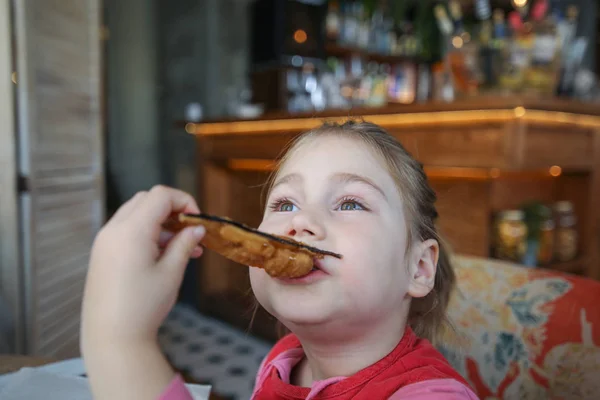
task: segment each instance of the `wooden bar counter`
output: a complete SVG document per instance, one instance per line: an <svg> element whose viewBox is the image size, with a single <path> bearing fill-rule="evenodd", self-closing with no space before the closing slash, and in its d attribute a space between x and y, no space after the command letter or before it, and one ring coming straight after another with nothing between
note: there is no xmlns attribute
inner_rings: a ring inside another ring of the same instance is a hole
<svg viewBox="0 0 600 400"><path fill-rule="evenodd" d="M551 203L567 199L574 204L579 235L579 256L573 262L553 264L546 267L600 279L600 131L600 107L568 101L510 98L480 98L459 102L386 107L381 109L358 109L298 115L270 114L256 120L236 120L180 124L188 133L196 135L198 148L199 204L206 212L228 216L256 227L260 223L262 212L261 193L265 179L288 141L300 132L317 126L325 120L341 121L349 117L360 118L379 124L395 135L414 156L423 163L433 186L438 194L439 226L454 252L486 257L490 256L490 239L493 212L520 206L523 202L535 200ZM235 296L244 304L249 289L248 270L211 252L207 252L200 262L199 287L203 309L236 323L236 311L222 301L220 305L207 305L207 300Z"/></svg>

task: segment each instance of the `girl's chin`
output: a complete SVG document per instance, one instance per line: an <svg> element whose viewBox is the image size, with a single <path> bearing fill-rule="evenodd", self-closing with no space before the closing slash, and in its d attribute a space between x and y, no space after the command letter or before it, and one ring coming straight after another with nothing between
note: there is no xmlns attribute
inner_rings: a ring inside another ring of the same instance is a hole
<svg viewBox="0 0 600 400"><path fill-rule="evenodd" d="M332 320L333 316L331 312L323 306L319 307L313 307L309 304L300 305L292 303L280 304L273 310L273 315L288 328L293 329L293 327L309 326L320 325Z"/></svg>
<svg viewBox="0 0 600 400"><path fill-rule="evenodd" d="M251 282L255 296L261 305L272 315L285 325L314 325L323 323L335 316L334 309L336 302L332 295L335 290L322 283L314 285L283 284L256 271L250 275Z"/></svg>

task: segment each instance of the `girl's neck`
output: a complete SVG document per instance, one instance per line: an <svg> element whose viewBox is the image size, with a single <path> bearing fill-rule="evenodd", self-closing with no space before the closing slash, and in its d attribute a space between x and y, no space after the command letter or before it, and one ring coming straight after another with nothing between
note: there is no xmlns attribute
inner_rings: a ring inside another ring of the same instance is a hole
<svg viewBox="0 0 600 400"><path fill-rule="evenodd" d="M296 334L302 345L305 354L305 358L296 367L292 377L292 384L300 386L310 387L313 382L339 376L350 376L369 366L374 364L393 351L403 337L406 325L406 318L390 318L382 323L375 325L369 325L369 329L358 334L347 328L344 334L333 337L328 333L332 330L319 329L320 335L315 334L313 329L307 332L300 328ZM323 331L328 332L324 338Z"/></svg>

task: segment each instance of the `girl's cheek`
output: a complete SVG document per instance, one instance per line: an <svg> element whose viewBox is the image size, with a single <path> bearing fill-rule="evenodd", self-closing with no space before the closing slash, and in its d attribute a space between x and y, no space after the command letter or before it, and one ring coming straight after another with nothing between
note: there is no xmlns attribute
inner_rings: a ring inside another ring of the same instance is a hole
<svg viewBox="0 0 600 400"><path fill-rule="evenodd" d="M276 233L275 229L280 225L281 225L281 218L278 218L278 215L275 215L271 213L267 213L269 214L266 214L258 228L260 230L267 232L271 232Z"/></svg>
<svg viewBox="0 0 600 400"><path fill-rule="evenodd" d="M265 302L267 280L266 273L262 269L258 269L253 267L249 267L250 269L249 273L252 290L254 295L260 303L264 306L264 300Z"/></svg>

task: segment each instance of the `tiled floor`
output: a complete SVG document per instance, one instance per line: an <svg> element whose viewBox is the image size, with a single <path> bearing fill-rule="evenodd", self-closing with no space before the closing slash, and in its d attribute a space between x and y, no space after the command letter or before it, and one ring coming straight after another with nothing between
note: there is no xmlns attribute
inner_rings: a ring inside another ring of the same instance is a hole
<svg viewBox="0 0 600 400"><path fill-rule="evenodd" d="M260 363L270 348L271 344L255 338L220 321L209 318L200 314L189 306L177 304L171 313L159 333L159 340L163 349L170 360L176 367L202 383L207 383L213 386L212 390L220 395L229 397L236 400L249 399L254 385L254 379Z"/></svg>

